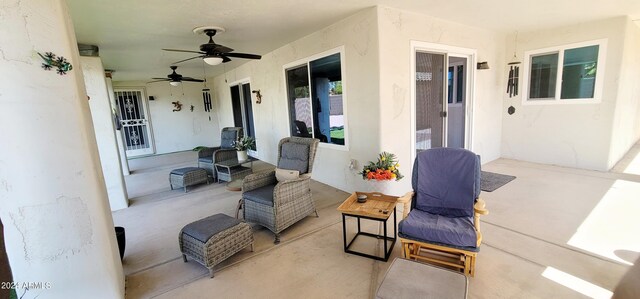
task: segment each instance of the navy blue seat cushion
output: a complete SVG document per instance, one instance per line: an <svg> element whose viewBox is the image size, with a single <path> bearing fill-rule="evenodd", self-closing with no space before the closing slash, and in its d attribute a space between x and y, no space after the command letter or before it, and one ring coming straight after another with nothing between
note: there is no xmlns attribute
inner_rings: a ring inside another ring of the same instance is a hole
<svg viewBox="0 0 640 299"><path fill-rule="evenodd" d="M454 217L472 217L474 213L473 205L480 192L480 158L472 152L464 149L448 148L436 148L419 153L415 161L413 170L412 185L415 192L415 199L412 203L412 208L435 214Z"/></svg>
<svg viewBox="0 0 640 299"><path fill-rule="evenodd" d="M223 130L221 133L221 148L233 148L233 143L236 141L237 137L237 131L235 130Z"/></svg>
<svg viewBox="0 0 640 299"><path fill-rule="evenodd" d="M207 156L209 157L204 157L198 158L198 161L201 162L212 164L213 164L213 157L211 156Z"/></svg>
<svg viewBox="0 0 640 299"><path fill-rule="evenodd" d="M399 223L399 236L406 238L424 242L450 246L466 250L477 251L476 245L477 237L472 217L447 217L414 209L409 214L406 218Z"/></svg>
<svg viewBox="0 0 640 299"><path fill-rule="evenodd" d="M239 220L224 214L215 214L215 215L204 218L186 225L183 229L182 232L202 242L206 242L212 237L217 234L237 225L243 222Z"/></svg>
<svg viewBox="0 0 640 299"><path fill-rule="evenodd" d="M192 167L185 167L183 168L175 169L171 171L171 174L178 175L183 175L189 172L194 171L200 170L202 168Z"/></svg>
<svg viewBox="0 0 640 299"><path fill-rule="evenodd" d="M245 200L256 202L264 205L273 206L273 192L276 185L274 184L265 186L249 191L243 193L242 196Z"/></svg>
<svg viewBox="0 0 640 299"><path fill-rule="evenodd" d="M282 144L281 149L281 156L279 159L277 168L284 169L293 170L297 170L301 174L307 173L308 169L309 155L309 145L291 142L287 142Z"/></svg>

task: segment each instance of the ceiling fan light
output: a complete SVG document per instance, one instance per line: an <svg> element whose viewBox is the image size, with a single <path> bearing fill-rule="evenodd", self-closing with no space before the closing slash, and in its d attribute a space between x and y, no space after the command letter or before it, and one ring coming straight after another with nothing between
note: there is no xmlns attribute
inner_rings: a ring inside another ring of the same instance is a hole
<svg viewBox="0 0 640 299"><path fill-rule="evenodd" d="M205 62L206 63L210 65L218 65L222 63L223 61L224 60L220 57L212 56L210 57L205 57L203 58Z"/></svg>
<svg viewBox="0 0 640 299"><path fill-rule="evenodd" d="M168 83L172 86L179 86L181 82L179 81L171 81Z"/></svg>

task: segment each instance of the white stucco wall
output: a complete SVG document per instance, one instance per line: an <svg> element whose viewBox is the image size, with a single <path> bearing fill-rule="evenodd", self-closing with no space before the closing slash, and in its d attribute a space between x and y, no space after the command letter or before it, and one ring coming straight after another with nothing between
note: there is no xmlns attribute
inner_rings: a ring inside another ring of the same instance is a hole
<svg viewBox="0 0 640 299"><path fill-rule="evenodd" d="M344 45L343 89L347 113L346 128L348 135L349 148L344 150L329 148L321 145L317 153L313 171L314 179L345 191L364 190L366 185L357 174L357 170L351 171L348 167L350 159L356 159L363 162L367 159L375 157L379 150L378 95L378 37L376 8L370 8L357 13L326 28L302 38L264 55L261 60L249 62L235 69L214 78L214 107L220 114L220 127L233 126L233 120L230 91L228 84L239 80L250 79L252 90L261 89L262 103L257 105L254 98L253 110L259 159L276 165L277 159L277 147L280 139L290 136L287 95L283 65Z"/></svg>
<svg viewBox="0 0 640 299"><path fill-rule="evenodd" d="M102 63L100 57L80 57L81 65L85 83L87 94L90 98L89 102L98 149L100 156L102 171L109 199L110 206L112 211L118 210L128 207L128 197L122 169L120 162L119 151L115 133L112 110Z"/></svg>
<svg viewBox="0 0 640 299"><path fill-rule="evenodd" d="M411 55L411 40L472 49L477 50L477 61L487 61L492 69L479 71L472 67L468 69L475 72L475 96L471 99L473 112L471 150L482 156L482 162L486 163L500 157L501 124L500 111L502 107L503 74L504 60L504 35L423 15L387 7L379 7L380 55L380 115L381 131L380 142L381 150L392 152L397 155L401 164L401 169L406 178L392 185L390 193L401 194L411 189L412 154L411 149L411 119L412 115L411 104L414 100L411 95ZM363 157L365 161L376 157Z"/></svg>
<svg viewBox="0 0 640 299"><path fill-rule="evenodd" d="M608 168L613 167L632 146L637 142L640 137L640 27L628 18L625 22L625 35L621 67L617 75L618 87L617 101L613 120L611 144L608 164Z"/></svg>
<svg viewBox="0 0 640 299"><path fill-rule="evenodd" d="M185 82L176 87L170 86L168 82L160 82L148 84L144 81L113 81L114 88L123 87L140 87L145 88L147 97L152 96L156 99L148 102L150 118L155 146L155 153L159 154L190 150L197 146L210 146L219 145L220 139L220 132L218 118L220 113L215 106L210 113L204 111L202 95L203 83ZM171 102L180 101L183 107L181 111L173 112L174 106ZM178 73L195 78L201 78L197 74L181 73L178 67ZM190 111L190 105L194 105L194 112ZM168 69L167 74L171 71Z"/></svg>
<svg viewBox="0 0 640 299"><path fill-rule="evenodd" d="M502 156L506 158L556 165L606 171L612 166L609 157L613 118L618 92L618 85L627 18L622 17L595 22L578 24L570 26L532 32L522 32L518 34L517 55L521 62L520 91L527 82L523 82L522 77L525 51L600 39L608 39L604 83L601 103L591 104L522 105L523 93L510 99L506 93L500 93L503 100L502 115L503 119ZM507 60L511 60L514 47L514 34L507 36ZM503 77L501 91L506 90L506 80L509 70L505 66L501 73ZM507 108L512 105L517 109L514 115L507 115Z"/></svg>
<svg viewBox="0 0 640 299"><path fill-rule="evenodd" d="M66 4L63 0L4 1L0 8L0 85L0 133L3 139L0 149L0 217L4 225L5 245L15 282L50 283L50 288L30 288L24 298L124 298L124 276L117 245L105 184L101 174L99 156L77 48L77 43ZM49 51L68 59L74 68L63 76L41 69L42 60L35 51L44 53Z"/></svg>

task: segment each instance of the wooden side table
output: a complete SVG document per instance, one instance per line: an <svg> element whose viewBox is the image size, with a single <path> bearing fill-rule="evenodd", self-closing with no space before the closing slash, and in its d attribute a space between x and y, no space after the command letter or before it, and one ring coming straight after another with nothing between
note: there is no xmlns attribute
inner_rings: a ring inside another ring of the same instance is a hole
<svg viewBox="0 0 640 299"><path fill-rule="evenodd" d="M396 241L397 230L396 205L398 197L386 195L378 192L369 193L363 192L355 192L336 209L342 213L343 231L343 239L344 251L348 253L383 261L387 261L392 251ZM359 236L370 237L383 240L383 247L384 249L383 256L378 256L352 250L350 248L353 243ZM375 234L361 231L361 219L377 221L383 223L383 235ZM358 230L353 239L347 242L346 229L346 217L348 216L357 218L357 224ZM393 213L393 235L389 237L387 229L387 221ZM357 196L362 194L367 195L367 201L362 203L357 202ZM386 241L392 241L389 247Z"/></svg>

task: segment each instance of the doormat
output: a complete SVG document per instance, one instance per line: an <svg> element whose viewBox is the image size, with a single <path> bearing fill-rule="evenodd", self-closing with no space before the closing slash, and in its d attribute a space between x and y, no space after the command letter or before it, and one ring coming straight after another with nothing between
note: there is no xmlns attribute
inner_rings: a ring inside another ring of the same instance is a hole
<svg viewBox="0 0 640 299"><path fill-rule="evenodd" d="M495 173L485 171L481 171L481 191L491 192L503 186L516 178L515 176L506 175Z"/></svg>

